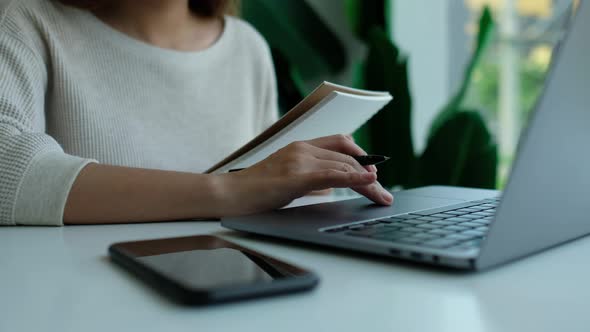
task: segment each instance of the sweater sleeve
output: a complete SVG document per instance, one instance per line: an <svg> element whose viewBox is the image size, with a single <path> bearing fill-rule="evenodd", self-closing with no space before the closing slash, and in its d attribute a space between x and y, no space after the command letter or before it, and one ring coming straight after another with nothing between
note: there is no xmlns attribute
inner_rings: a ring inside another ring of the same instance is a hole
<svg viewBox="0 0 590 332"><path fill-rule="evenodd" d="M71 187L80 170L92 160L85 159L66 154L58 143L45 132L45 93L47 88L48 70L41 56L12 33L0 30L0 215L0 225L62 225L65 203Z"/></svg>
<svg viewBox="0 0 590 332"><path fill-rule="evenodd" d="M266 49L266 58L264 70L265 71L264 78L265 85L263 87L263 103L261 111L261 115L259 121L259 126L258 131L261 132L269 127L277 121L279 117L278 104L278 92L276 75L271 55L267 45L265 43Z"/></svg>

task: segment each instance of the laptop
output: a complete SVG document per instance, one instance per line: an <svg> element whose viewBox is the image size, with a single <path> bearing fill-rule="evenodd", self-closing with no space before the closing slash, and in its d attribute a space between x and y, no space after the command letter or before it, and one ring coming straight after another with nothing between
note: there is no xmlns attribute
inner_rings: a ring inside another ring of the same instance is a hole
<svg viewBox="0 0 590 332"><path fill-rule="evenodd" d="M222 226L235 230L288 239L460 269L482 270L527 256L586 235L590 232L590 119L590 45L587 40L587 33L590 29L590 6L581 2L574 20L570 20L568 30L556 50L543 93L530 117L528 126L521 137L517 154L508 182L502 194L498 191L456 187L433 186L395 192L395 203L390 207L377 206L363 198L277 210L248 216L223 218Z"/></svg>

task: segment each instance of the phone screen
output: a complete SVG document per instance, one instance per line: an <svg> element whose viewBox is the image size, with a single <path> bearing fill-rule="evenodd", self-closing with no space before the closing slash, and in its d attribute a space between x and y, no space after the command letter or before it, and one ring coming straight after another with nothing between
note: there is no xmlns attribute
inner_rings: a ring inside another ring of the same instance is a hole
<svg viewBox="0 0 590 332"><path fill-rule="evenodd" d="M109 249L113 261L124 267L162 291L184 302L200 304L304 290L313 288L318 282L317 277L309 271L214 236L195 236L128 242L111 245Z"/></svg>
<svg viewBox="0 0 590 332"><path fill-rule="evenodd" d="M137 258L142 262L153 269L165 275L172 276L176 281L193 288L199 289L224 287L256 283L268 283L277 278L283 278L286 274L276 273L271 264L263 264L261 261L257 262L241 251L229 248L219 248L217 249L208 249L194 250L148 256Z"/></svg>

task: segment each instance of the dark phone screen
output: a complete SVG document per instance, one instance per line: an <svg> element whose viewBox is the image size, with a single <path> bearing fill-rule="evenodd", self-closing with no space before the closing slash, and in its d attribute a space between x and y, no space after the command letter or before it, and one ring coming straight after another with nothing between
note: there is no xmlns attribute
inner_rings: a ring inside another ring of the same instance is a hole
<svg viewBox="0 0 590 332"><path fill-rule="evenodd" d="M309 272L294 266L213 236L193 236L188 237L141 241L117 244L115 247L144 265L189 288L196 289L210 289L243 286L250 284L270 283L278 279L301 276Z"/></svg>
<svg viewBox="0 0 590 332"><path fill-rule="evenodd" d="M207 289L254 283L264 283L274 281L273 273L278 279L285 276L264 270L268 266L261 266L241 251L229 248L221 248L217 249L196 250L141 257L138 260L155 270L174 279L178 282L195 289Z"/></svg>

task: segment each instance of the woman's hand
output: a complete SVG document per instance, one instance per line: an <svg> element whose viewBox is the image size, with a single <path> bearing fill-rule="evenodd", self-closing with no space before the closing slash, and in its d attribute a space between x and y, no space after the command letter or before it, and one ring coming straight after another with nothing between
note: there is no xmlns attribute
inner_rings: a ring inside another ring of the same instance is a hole
<svg viewBox="0 0 590 332"><path fill-rule="evenodd" d="M293 200L311 192L331 188L351 188L378 204L389 205L394 201L392 195L381 187L377 180L376 168L372 166L362 167L351 155L366 155L364 151L354 143L350 137L343 135L336 135L312 140L292 143L273 154L266 159L242 171L224 174L219 176L220 194L226 204L223 215L249 214L281 207L288 204Z"/></svg>
<svg viewBox="0 0 590 332"><path fill-rule="evenodd" d="M388 205L392 203L393 197L378 184L375 166L362 167L350 156L366 154L348 137L339 135L291 144L257 164L243 171L219 175L188 173L97 164L89 164L80 172L68 195L63 218L64 224L120 223L211 218L254 213L281 207L310 192L335 187L350 187L379 204Z"/></svg>

